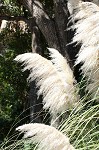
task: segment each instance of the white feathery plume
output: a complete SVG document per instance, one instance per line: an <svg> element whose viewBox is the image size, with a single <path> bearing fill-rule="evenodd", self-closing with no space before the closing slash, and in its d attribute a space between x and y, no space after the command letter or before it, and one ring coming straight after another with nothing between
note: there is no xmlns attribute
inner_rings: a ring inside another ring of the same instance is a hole
<svg viewBox="0 0 99 150"><path fill-rule="evenodd" d="M35 143L37 144L38 142L38 149L41 150L75 150L75 148L70 144L69 139L69 138L53 127L47 125L36 123L32 124L34 123L29 123L31 124L27 124L20 126L17 128L15 129L17 130L23 133L24 133L24 138L29 138L31 142Z"/></svg>
<svg viewBox="0 0 99 150"><path fill-rule="evenodd" d="M80 63L84 63L83 64L81 68L84 74L89 78L91 83L87 86L87 88L90 92L94 91L93 92L97 91L97 90L99 86L99 7L95 4L91 2L79 2L78 6L77 4L77 10L75 7L75 11L73 17L74 20L78 20L73 27L76 31L75 35L73 38L73 42L81 43L81 47L79 52L77 56L76 65Z"/></svg>
<svg viewBox="0 0 99 150"><path fill-rule="evenodd" d="M70 81L69 78L69 73L68 69L71 70L69 69L71 68L67 68L67 72L66 79L64 81L65 75L64 75L66 72L63 71L63 74L62 72L63 67L60 72L55 66L54 66L52 62L44 58L38 54L34 53L26 53L24 54L18 55L15 59L16 61L21 62L22 62L24 66L25 66L23 71L28 70L26 69L30 70L30 74L28 78L29 82L30 81L36 80L36 86L39 87L38 93L38 97L41 93L43 96L43 107L45 110L49 110L49 112L53 115L64 112L71 107L73 107L77 101L77 98L73 84L74 81L71 71L70 72ZM57 52L58 51L54 49L54 51L50 49L50 52L52 52L54 56L55 53L59 54L56 57L58 56L58 59L60 55L60 58L63 63L64 61L63 66L66 65L67 67L67 62L65 62L64 58ZM62 64L61 65L62 67Z"/></svg>

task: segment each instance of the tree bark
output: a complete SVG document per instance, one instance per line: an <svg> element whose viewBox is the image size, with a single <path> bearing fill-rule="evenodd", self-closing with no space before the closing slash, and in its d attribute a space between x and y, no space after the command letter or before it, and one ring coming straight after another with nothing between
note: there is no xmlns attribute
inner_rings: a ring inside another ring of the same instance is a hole
<svg viewBox="0 0 99 150"><path fill-rule="evenodd" d="M58 37L60 44L61 49L60 50L61 54L67 59L71 68L73 67L72 61L70 59L68 48L67 46L68 42L67 37L68 39L67 34L67 29L68 17L68 13L67 4L65 0L54 0L54 6L55 16L56 28L58 36Z"/></svg>
<svg viewBox="0 0 99 150"><path fill-rule="evenodd" d="M29 96L30 106L30 122L31 122L35 123L33 122L41 123L43 119L42 114L43 113L40 113L42 109L42 100L40 96L37 100L37 92L36 85L35 81L34 81L30 83L30 92ZM40 38L40 33L39 29L34 21L34 20L35 19L31 19L30 26L30 28L32 36L32 52L35 53L40 53L38 54L42 55L42 48ZM31 7L32 11L33 11L32 6L33 6L33 4L31 1ZM34 17L34 12L33 12L32 13L32 17L34 18L33 15Z"/></svg>
<svg viewBox="0 0 99 150"><path fill-rule="evenodd" d="M73 66L72 62L69 57L69 53L68 55L67 51L70 52L67 49L67 31L66 33L68 18L68 14L67 5L65 0L54 0L54 6L55 16L55 20L49 17L47 13L45 11L42 4L38 1L40 0L34 0L33 5L33 7L31 7L32 0L21 0L22 4L27 8L31 15L32 17L32 8L33 10L33 17L35 21L35 22L44 36L49 46L54 48L61 52L62 55L65 56L68 61L71 67L72 66Z"/></svg>
<svg viewBox="0 0 99 150"><path fill-rule="evenodd" d="M30 83L30 91L29 95L30 109L30 122L35 123L35 122L38 123L42 123L43 118L42 109L42 100L40 96L37 100L37 91L35 83L35 81L34 81Z"/></svg>
<svg viewBox="0 0 99 150"><path fill-rule="evenodd" d="M55 27L54 21L49 18L49 17L44 10L42 5L38 0L34 0L33 5L33 16L36 23L39 28L44 36L47 42L50 47L53 47L59 50L60 50L60 47L59 42L57 37L57 33ZM22 1L21 1L26 8L27 8L31 15L32 15L31 0L24 0Z"/></svg>
<svg viewBox="0 0 99 150"><path fill-rule="evenodd" d="M67 47L66 49L67 41L67 37L66 33L67 25L68 18L67 13L67 7L64 1L65 0L54 0L54 6L55 16L56 28L59 40L60 41L61 53L69 59L69 58L66 51Z"/></svg>

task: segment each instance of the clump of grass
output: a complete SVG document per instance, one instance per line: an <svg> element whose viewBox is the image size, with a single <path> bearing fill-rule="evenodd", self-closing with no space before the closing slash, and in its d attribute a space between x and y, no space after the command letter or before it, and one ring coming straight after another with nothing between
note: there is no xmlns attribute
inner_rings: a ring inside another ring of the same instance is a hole
<svg viewBox="0 0 99 150"><path fill-rule="evenodd" d="M73 27L76 31L75 35L72 42L82 43L81 48L77 56L76 65L83 62L81 69L84 74L84 78L88 81L84 87L86 91L82 97L78 100L78 92L76 94L77 87L81 87L81 92L83 88L82 85L83 81L82 80L79 86L73 84L75 80L73 76L73 73L68 64L66 60L61 55L57 50L53 49L49 49L50 51L52 60L50 61L44 58L37 54L33 54L29 53L17 56L15 60L22 62L25 66L24 70L30 70L30 75L28 79L31 81L36 80L37 87L39 88L38 96L43 93L43 101L44 109L49 111L54 119L53 122L57 120L62 121L57 123L57 129L51 125L50 126L42 124L34 123L36 124L26 124L18 127L17 130L24 133L24 139L20 140L16 139L14 143L8 146L3 145L1 149L11 149L15 150L19 149L23 149L28 150L26 149L51 150L72 150L76 149L83 150L99 150L99 144L98 140L99 134L99 104L97 100L99 100L99 92L98 88L99 84L99 36L97 33L99 30L98 26L99 22L97 19L99 16L99 7L92 3L88 2L82 2L78 0L74 8L75 11L73 17L73 21L78 20ZM83 32L83 24L85 29ZM75 2L72 0L70 0L70 2ZM88 38L87 33L89 36Z"/></svg>
<svg viewBox="0 0 99 150"><path fill-rule="evenodd" d="M57 131L61 133L65 137L69 137L69 140L72 145L75 149L84 150L97 150L99 147L98 136L99 138L99 104L95 103L94 105L94 101L97 99L90 99L89 101L85 102L86 97L89 98L89 97L87 94L85 98L84 96L81 100L82 100L82 105L81 103L76 106L75 108L68 111L68 116L62 120L60 125L58 126ZM50 130L46 131L46 126L42 124L43 125L38 124L34 124L32 129L29 126L28 130L29 134L26 134L27 131L27 128L26 129L24 124L23 126L25 131L26 136L25 137L25 139L20 140L18 139L19 137L16 131L15 134L16 140L13 141L13 144L7 146L7 144L3 145L5 144L2 145L1 150L11 150L9 149L16 150L22 150L20 149L29 150L27 149L31 150L40 149L41 147L40 143L41 144L42 143L49 146L47 148L48 150L51 144L47 144L46 137L47 138L48 135L48 141L50 138L50 134L51 134ZM53 131L52 134L53 138L57 141L57 135L53 136ZM59 114L61 115L57 117L64 116L64 114ZM54 143L57 147L57 143L55 144L53 140L52 139L53 145ZM11 140L12 136L8 141L9 143ZM45 150L44 147L40 150ZM42 136L44 133L46 136ZM43 126L43 129L40 127ZM35 139L35 135L36 137L36 142ZM48 128L50 128L49 125ZM36 132L35 133L35 134L32 133ZM26 137L30 137L28 138L26 138ZM39 142L38 139L38 137L39 138ZM27 126L28 126L28 124L26 125ZM21 128L20 126L19 129ZM98 96L97 98L99 98ZM30 125L32 125L31 123ZM39 129L38 127L39 125ZM36 133L37 131L38 133ZM39 133L39 137L38 136ZM58 148L56 149L58 150ZM66 113L67 115L67 112ZM62 138L61 139L62 141Z"/></svg>

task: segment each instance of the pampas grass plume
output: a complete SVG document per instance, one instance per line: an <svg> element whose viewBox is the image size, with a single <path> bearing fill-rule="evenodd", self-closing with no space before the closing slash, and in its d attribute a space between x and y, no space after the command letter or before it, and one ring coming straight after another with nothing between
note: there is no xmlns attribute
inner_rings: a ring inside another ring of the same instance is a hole
<svg viewBox="0 0 99 150"><path fill-rule="evenodd" d="M34 124L32 123L28 124L27 124L20 126L17 128L15 129L17 130L24 133L24 138L30 138L30 141L37 144L38 142L38 149L41 150L75 150L73 146L70 144L69 139L69 138L64 135L59 131L53 127L47 125L35 123Z"/></svg>
<svg viewBox="0 0 99 150"><path fill-rule="evenodd" d="M89 92L94 93L96 92L99 86L99 33L98 35L99 31L99 7L95 4L91 2L79 2L77 6L77 8L75 8L75 11L73 17L74 20L78 20L77 21L73 27L75 29L76 29L75 35L73 38L73 43L77 42L79 44L80 42L81 46L79 53L77 54L77 58L75 64L76 65L80 63L84 63L83 64L81 68L81 69L84 74L89 80L86 90L89 90Z"/></svg>
<svg viewBox="0 0 99 150"><path fill-rule="evenodd" d="M23 71L28 70L26 69L30 70L30 74L28 78L29 82L30 81L36 80L36 84L38 88L39 86L38 96L42 94L43 95L43 99L44 109L48 109L51 114L59 113L63 112L68 109L72 107L74 107L73 106L77 100L76 94L75 93L75 89L73 85L74 80L72 71L71 70L67 63L67 62L64 58L57 50L53 49L50 48L49 50L51 54L52 60L52 62L44 58L38 54L34 53L27 53L19 55L15 58L15 61L22 62L24 66L24 67ZM59 58L59 63L58 61Z"/></svg>

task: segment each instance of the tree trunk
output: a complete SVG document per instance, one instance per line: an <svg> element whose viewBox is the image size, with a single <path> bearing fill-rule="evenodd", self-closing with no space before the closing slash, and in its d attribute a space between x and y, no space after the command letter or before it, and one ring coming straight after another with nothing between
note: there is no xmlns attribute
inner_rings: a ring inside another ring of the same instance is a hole
<svg viewBox="0 0 99 150"><path fill-rule="evenodd" d="M34 122L32 123L36 122L41 123L43 119L42 117L42 113L40 113L42 109L42 100L40 96L37 100L37 91L35 81L34 81L30 83L30 91L29 95L30 107L30 122ZM31 22L30 26L32 37L32 52L35 53L40 53L38 54L42 55L42 50L40 38L40 32L35 22L34 23L34 19L32 19ZM34 13L32 13L32 16L34 16ZM33 7L33 4L31 3L32 6L30 7Z"/></svg>
<svg viewBox="0 0 99 150"><path fill-rule="evenodd" d="M54 7L55 15L55 19L51 19L45 11L42 4L38 1L40 0L34 0L33 5L33 17L35 21L35 22L44 36L50 48L51 47L52 47L56 49L61 52L61 54L65 56L66 57L68 61L70 61L67 51L66 45L67 43L67 37L66 33L67 23L68 16L67 15L67 8L65 0L54 0ZM31 0L21 0L22 4L28 9L31 15L32 15L32 13Z"/></svg>
<svg viewBox="0 0 99 150"><path fill-rule="evenodd" d="M30 122L35 123L35 122L38 123L42 123L43 118L42 107L42 99L40 96L37 100L37 91L35 83L35 81L34 81L30 83L30 91L29 95L30 109Z"/></svg>

